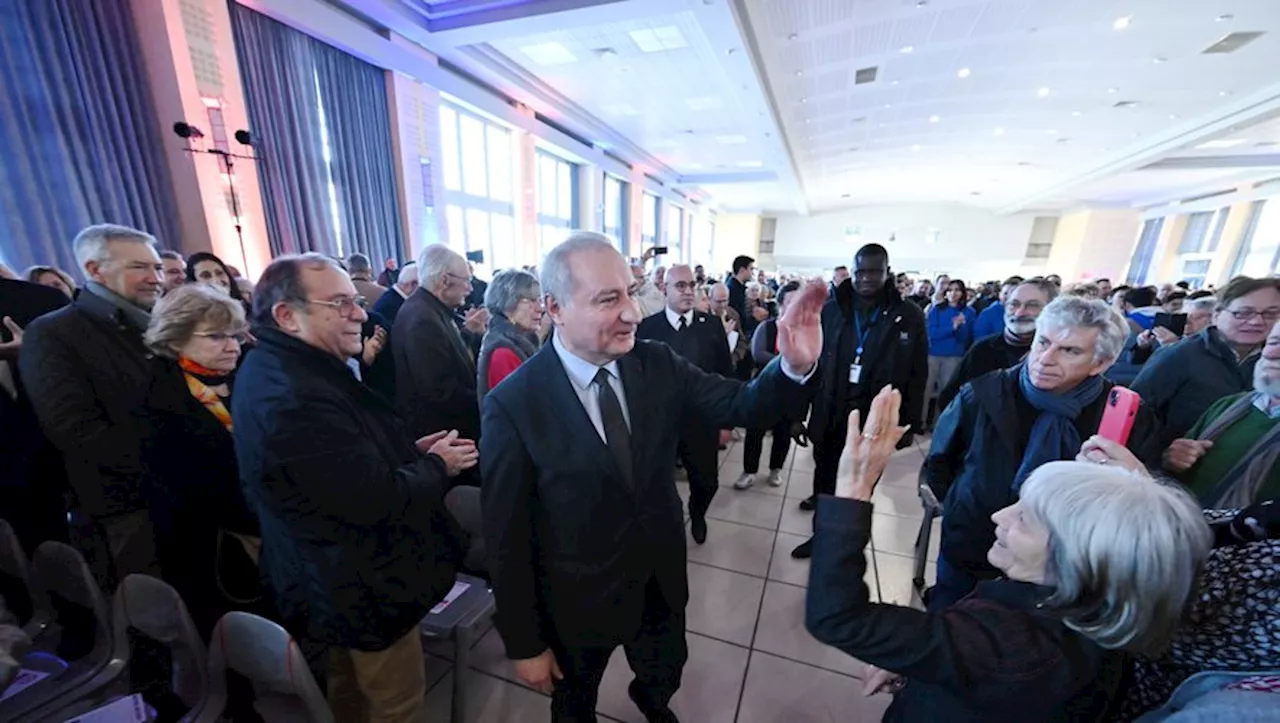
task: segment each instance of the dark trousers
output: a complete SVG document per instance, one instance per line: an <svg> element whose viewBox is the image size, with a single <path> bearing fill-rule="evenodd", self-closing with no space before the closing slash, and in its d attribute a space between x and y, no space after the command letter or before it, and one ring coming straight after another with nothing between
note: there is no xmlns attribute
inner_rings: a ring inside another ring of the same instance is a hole
<svg viewBox="0 0 1280 723"><path fill-rule="evenodd" d="M636 677L632 685L643 712L665 709L680 686L683 668L688 658L684 610L673 610L664 597L656 578L651 578L646 585L644 610L640 628L634 639L622 645L629 664ZM611 656L615 647L565 648L553 645L553 651L564 678L555 682L551 708L551 723L595 723L598 689Z"/></svg>
<svg viewBox="0 0 1280 723"><path fill-rule="evenodd" d="M681 431L677 451L678 457L686 471L690 487L689 510L690 516L694 518L704 518L707 510L718 488L718 471L717 458L719 431L715 429L703 428L694 429L688 428Z"/></svg>
<svg viewBox="0 0 1280 723"><path fill-rule="evenodd" d="M777 470L782 468L790 448L790 433L792 421L786 420L779 423L772 428L773 438L769 463L769 470ZM744 472L751 474L758 472L760 459L763 449L763 441L767 429L749 429L746 434L743 460Z"/></svg>
<svg viewBox="0 0 1280 723"><path fill-rule="evenodd" d="M845 445L848 428L848 409L840 406L833 417L833 424L814 441L814 456L813 493L815 497L822 494L831 495L835 492L839 462Z"/></svg>

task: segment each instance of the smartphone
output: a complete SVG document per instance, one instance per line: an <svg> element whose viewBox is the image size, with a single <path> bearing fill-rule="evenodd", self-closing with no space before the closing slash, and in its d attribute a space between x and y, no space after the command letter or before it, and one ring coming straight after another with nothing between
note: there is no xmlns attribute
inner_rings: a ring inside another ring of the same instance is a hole
<svg viewBox="0 0 1280 723"><path fill-rule="evenodd" d="M1135 392L1125 387L1117 386L1110 390L1098 432L1099 436L1109 439L1121 445L1127 445L1137 412L1141 404L1141 397Z"/></svg>
<svg viewBox="0 0 1280 723"><path fill-rule="evenodd" d="M1180 337L1184 335L1187 318L1187 314L1183 313L1173 314L1161 312L1155 315L1154 326L1166 328L1174 334Z"/></svg>
<svg viewBox="0 0 1280 723"><path fill-rule="evenodd" d="M665 246L654 246L653 251L655 256L660 255L665 255L669 252L669 247Z"/></svg>

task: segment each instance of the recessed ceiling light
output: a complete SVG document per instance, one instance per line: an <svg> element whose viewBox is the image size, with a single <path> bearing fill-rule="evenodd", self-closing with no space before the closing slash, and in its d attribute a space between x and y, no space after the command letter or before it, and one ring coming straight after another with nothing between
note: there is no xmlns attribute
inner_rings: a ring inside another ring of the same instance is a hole
<svg viewBox="0 0 1280 723"><path fill-rule="evenodd" d="M1059 132L1058 131L1057 129L1049 129L1045 131L1047 135L1055 135Z"/></svg>
<svg viewBox="0 0 1280 723"><path fill-rule="evenodd" d="M788 36L788 40L794 41L798 39L798 35L796 33L792 33Z"/></svg>
<svg viewBox="0 0 1280 723"><path fill-rule="evenodd" d="M887 127L887 124L882 122L877 124L879 128L883 128Z"/></svg>
<svg viewBox="0 0 1280 723"><path fill-rule="evenodd" d="M1168 59L1163 56L1156 56L1151 59L1154 64L1161 64L1166 63Z"/></svg>
<svg viewBox="0 0 1280 723"><path fill-rule="evenodd" d="M801 99L800 97L800 101L803 105L803 103L807 103L807 97L802 97Z"/></svg>
<svg viewBox="0 0 1280 723"><path fill-rule="evenodd" d="M885 109L889 109L892 108L892 104L887 103L883 105Z"/></svg>
<svg viewBox="0 0 1280 723"><path fill-rule="evenodd" d="M900 48L900 53L904 54L908 54L914 52L914 47L910 45L907 45Z"/></svg>
<svg viewBox="0 0 1280 723"><path fill-rule="evenodd" d="M545 66L567 64L577 62L577 58L563 45L557 42L549 42L520 47L521 52L536 64Z"/></svg>
<svg viewBox="0 0 1280 723"><path fill-rule="evenodd" d="M664 26L656 28L646 28L632 31L628 33L642 52L650 53L678 49L688 47L688 43L677 26Z"/></svg>
<svg viewBox="0 0 1280 723"><path fill-rule="evenodd" d="M1072 117L1079 117L1082 115L1082 111L1076 110L1071 112Z"/></svg>
<svg viewBox="0 0 1280 723"><path fill-rule="evenodd" d="M1110 87L1106 90L1108 94L1113 94L1118 93L1119 89L1118 87Z"/></svg>
<svg viewBox="0 0 1280 723"><path fill-rule="evenodd" d="M1227 90L1223 90L1217 94L1221 97L1225 97L1231 95L1231 91Z"/></svg>
<svg viewBox="0 0 1280 723"><path fill-rule="evenodd" d="M811 123L811 119L806 118L805 120L804 118L804 123L808 124Z"/></svg>
<svg viewBox="0 0 1280 723"><path fill-rule="evenodd" d="M1170 114L1169 117L1170 120L1175 120L1179 119L1180 116L1176 114Z"/></svg>
<svg viewBox="0 0 1280 723"><path fill-rule="evenodd" d="M971 75L971 70L968 68L962 68L957 72L957 76L962 79L967 78Z"/></svg>
<svg viewBox="0 0 1280 723"><path fill-rule="evenodd" d="M1131 24L1132 16L1123 16L1116 19L1113 23L1113 28L1116 30L1123 30L1128 28Z"/></svg>
<svg viewBox="0 0 1280 723"><path fill-rule="evenodd" d="M921 146L917 144L912 146L911 149L914 153L920 151L921 147Z"/></svg>
<svg viewBox="0 0 1280 723"><path fill-rule="evenodd" d="M1216 22L1224 22L1232 20L1235 17L1231 14L1220 14L1215 19Z"/></svg>
<svg viewBox="0 0 1280 723"><path fill-rule="evenodd" d="M939 122L940 118L938 115L931 115L928 122L935 123Z"/></svg>
<svg viewBox="0 0 1280 723"><path fill-rule="evenodd" d="M1047 87L1041 87L1037 92L1037 96L1041 98L1047 97L1050 93L1050 89Z"/></svg>
<svg viewBox="0 0 1280 723"><path fill-rule="evenodd" d="M794 72L796 77L800 77L804 74L802 70L798 70Z"/></svg>
<svg viewBox="0 0 1280 723"><path fill-rule="evenodd" d="M898 80L894 80L889 83L893 86L898 86L900 83L900 81Z"/></svg>
<svg viewBox="0 0 1280 723"><path fill-rule="evenodd" d="M993 135L998 136L1002 136L1005 132L1002 127L996 127L993 131Z"/></svg>

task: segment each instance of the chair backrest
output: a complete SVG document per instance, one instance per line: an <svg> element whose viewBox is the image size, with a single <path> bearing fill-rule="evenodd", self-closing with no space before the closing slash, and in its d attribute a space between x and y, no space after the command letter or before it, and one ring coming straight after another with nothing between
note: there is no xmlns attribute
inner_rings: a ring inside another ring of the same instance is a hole
<svg viewBox="0 0 1280 723"><path fill-rule="evenodd" d="M126 577L117 588L114 604L114 624L118 634L126 634L130 629L164 646L169 652L172 674L169 683L171 692L191 710L200 709L207 697L207 650L179 593L167 583L148 575L132 574Z"/></svg>
<svg viewBox="0 0 1280 723"><path fill-rule="evenodd" d="M68 661L77 660L91 654L97 659L106 659L110 657L116 641L111 617L103 594L80 553L67 544L49 540L37 548L32 563L33 579L54 610L61 633L57 654Z"/></svg>
<svg viewBox="0 0 1280 723"><path fill-rule="evenodd" d="M19 626L27 625L35 611L35 595L32 590L31 579L28 559L14 530L7 521L0 519L0 594L8 611L14 615Z"/></svg>
<svg viewBox="0 0 1280 723"><path fill-rule="evenodd" d="M209 679L209 700L198 719L200 723L217 720L227 705L227 671L231 670L249 679L259 702L287 700L297 714L306 718L291 717L299 723L334 723L334 717L299 648L287 632L278 624L249 613L234 611L222 616L212 634L208 667Z"/></svg>

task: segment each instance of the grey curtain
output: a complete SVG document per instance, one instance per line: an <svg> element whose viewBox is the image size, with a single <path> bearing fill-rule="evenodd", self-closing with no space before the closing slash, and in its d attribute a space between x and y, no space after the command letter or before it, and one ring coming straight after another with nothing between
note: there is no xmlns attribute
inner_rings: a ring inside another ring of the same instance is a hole
<svg viewBox="0 0 1280 723"><path fill-rule="evenodd" d="M32 264L51 264L78 272L70 242L85 225L112 221L152 232L165 246L177 246L179 231L175 199L162 144L170 138L157 122L128 0L0 0L0 145L0 254L17 272Z"/></svg>
<svg viewBox="0 0 1280 723"><path fill-rule="evenodd" d="M334 255L338 252L329 199L329 178L323 150L320 109L311 38L270 18L231 2L230 9L237 54L255 146L270 248L273 256L314 251Z"/></svg>
<svg viewBox="0 0 1280 723"><path fill-rule="evenodd" d="M331 171L336 189L344 249L348 252L359 251L370 256L376 269L387 258L401 259L404 235L394 171L396 161L393 148L385 71L332 47L316 42L316 69L332 153Z"/></svg>
<svg viewBox="0 0 1280 723"><path fill-rule="evenodd" d="M368 254L377 266L383 258L401 256L403 232L394 173L395 165L384 70L372 65L231 1L231 10L239 60L257 151L272 254L316 251L333 255L339 254L333 204L345 254L358 251ZM330 162L324 160L324 134L327 130ZM329 200L332 181L334 201Z"/></svg>

